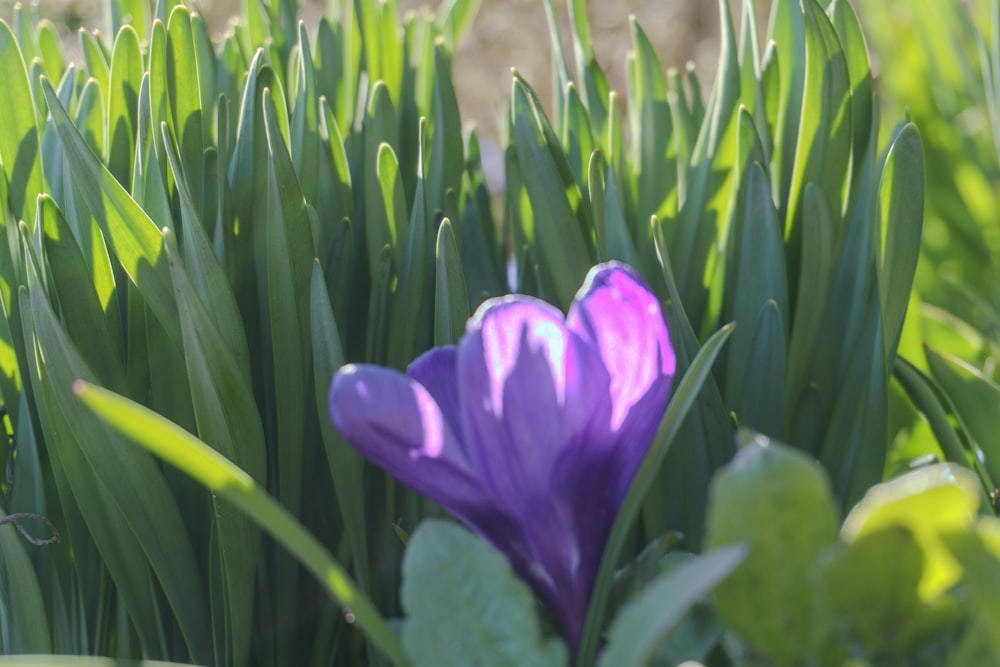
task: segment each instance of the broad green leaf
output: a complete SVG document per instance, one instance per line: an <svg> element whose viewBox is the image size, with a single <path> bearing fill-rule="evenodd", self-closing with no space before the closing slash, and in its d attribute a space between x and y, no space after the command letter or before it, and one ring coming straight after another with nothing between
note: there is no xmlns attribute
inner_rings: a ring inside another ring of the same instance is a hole
<svg viewBox="0 0 1000 667"><path fill-rule="evenodd" d="M994 482L1000 479L1000 449L996 436L1000 428L1000 387L978 369L951 355L937 353L929 347L924 347L931 374L947 398L961 426L970 439L976 455L988 471Z"/></svg>
<svg viewBox="0 0 1000 667"><path fill-rule="evenodd" d="M149 217L90 149L71 123L50 85L46 83L43 88L59 137L73 170L79 190L91 212L97 219L105 233L115 254L172 341L179 343L180 339L176 307L163 250L163 241L158 229Z"/></svg>
<svg viewBox="0 0 1000 667"><path fill-rule="evenodd" d="M820 189L836 223L840 218L849 179L853 136L850 77L844 51L831 22L816 0L802 0L802 10L804 19L805 63L803 97L787 204L785 235L793 250L790 270L797 272L799 265L796 252L801 234L802 205L801 200L807 183L815 183ZM803 60L800 50L791 57ZM859 169L861 161L858 155L854 167Z"/></svg>
<svg viewBox="0 0 1000 667"><path fill-rule="evenodd" d="M199 67L191 22L191 11L180 5L171 10L167 24L165 81L168 112L165 119L178 147L179 156L188 180L187 185L195 209L204 216L203 200L204 180L203 154L205 149L204 112L201 105Z"/></svg>
<svg viewBox="0 0 1000 667"><path fill-rule="evenodd" d="M971 597L970 605L981 619L980 630L992 648L993 660L1000 656L1000 638L993 630L1000 621L1000 520L991 517L979 519L973 530L956 531L942 536L944 543L963 570L963 576Z"/></svg>
<svg viewBox="0 0 1000 667"><path fill-rule="evenodd" d="M78 95L74 124L76 128L95 155L103 155L105 143L105 133L104 94L95 79L89 79Z"/></svg>
<svg viewBox="0 0 1000 667"><path fill-rule="evenodd" d="M262 307L269 317L273 386L276 415L278 463L278 497L293 512L299 511L302 491L304 425L308 373L311 366L309 339L309 289L313 261L315 256L305 203L279 125L274 103L265 89L263 99L263 117L269 154L264 215L265 226L257 236L259 275L266 277Z"/></svg>
<svg viewBox="0 0 1000 667"><path fill-rule="evenodd" d="M732 545L694 557L665 572L648 583L643 591L628 602L617 615L609 631L608 646L601 652L598 667L610 667L616 665L651 665L657 649L669 633L681 620L686 612L732 572L748 554L744 545Z"/></svg>
<svg viewBox="0 0 1000 667"><path fill-rule="evenodd" d="M723 402L714 374L708 378L697 397L697 406L691 410L677 437L679 446L668 451L656 484L651 485L643 512L643 526L648 534L657 535L669 530L680 530L684 535L687 548L693 550L700 548L703 540L709 482L714 472L731 459L735 452L735 425ZM701 347L683 307L673 276L670 260L661 230L657 227L655 234L657 257L665 285L665 299L662 303L664 317L668 325L677 363L676 371L679 377L690 367Z"/></svg>
<svg viewBox="0 0 1000 667"><path fill-rule="evenodd" d="M853 143L852 153L855 164L868 149L868 143L877 131L872 125L877 122L874 105L873 84L871 66L869 60L869 50L861 29L860 23L851 2L847 0L833 0L828 7L828 13L843 46L851 87L851 95ZM853 169L852 178L856 180L859 175L858 169Z"/></svg>
<svg viewBox="0 0 1000 667"><path fill-rule="evenodd" d="M80 45L83 53L87 76L95 80L102 91L108 90L109 74L109 56L105 52L103 45L96 32L90 32L81 28L79 32Z"/></svg>
<svg viewBox="0 0 1000 667"><path fill-rule="evenodd" d="M92 272L62 214L48 195L39 197L37 224L43 229L45 238L45 256L52 275L51 289L54 299L58 301L68 335L78 344L82 356L94 370L103 383L116 388L123 388L125 384L124 358L117 299L106 253L102 243L99 248L104 254L103 267L112 283L112 291L106 295L107 300L103 301L95 286Z"/></svg>
<svg viewBox="0 0 1000 667"><path fill-rule="evenodd" d="M967 529L972 525L980 504L979 484L971 471L953 464L944 463L925 467L872 487L846 518L841 529L841 538L848 543L892 525L901 525L909 529L922 548L926 561L918 587L920 600L931 602L958 581L962 571L942 541L942 535L952 531Z"/></svg>
<svg viewBox="0 0 1000 667"><path fill-rule="evenodd" d="M845 509L856 503L868 488L882 479L887 453L887 396L888 370L884 364L885 355L882 322L875 294L870 293L865 308L853 307L863 313L866 319L851 348L843 348L848 357L844 359L838 373L841 380L836 398L832 405L827 429L817 454L828 470L836 493Z"/></svg>
<svg viewBox="0 0 1000 667"><path fill-rule="evenodd" d="M376 174L381 194L382 210L384 210L384 217L373 215L366 220L367 228L375 237L377 243L390 246L393 250L394 266L397 272L402 272L408 247L406 198L400 171L400 166L395 152L389 144L383 143L378 148ZM380 223L386 226L380 231L373 228Z"/></svg>
<svg viewBox="0 0 1000 667"><path fill-rule="evenodd" d="M556 304L566 308L570 304L580 283L593 262L592 253L575 208L580 205L580 195L560 145L533 94L521 79L515 75L513 90L514 99L512 113L514 148L518 165L531 207L533 220L533 248L540 258L543 274L553 290Z"/></svg>
<svg viewBox="0 0 1000 667"><path fill-rule="evenodd" d="M321 97L319 105L322 122L320 130L322 153L319 158L320 178L324 186L318 191L317 209L324 216L317 253L325 270L329 273L333 268L330 257L334 250L334 229L337 224L346 219L354 219L354 198L350 165L338 124L326 99Z"/></svg>
<svg viewBox="0 0 1000 667"><path fill-rule="evenodd" d="M622 203L616 184L615 174L611 166L605 163L600 151L596 150L590 155L588 183L591 208L594 220L594 232L599 262L616 259L634 267L639 266L639 260L623 214Z"/></svg>
<svg viewBox="0 0 1000 667"><path fill-rule="evenodd" d="M88 408L114 428L138 444L186 473L237 507L300 560L339 604L350 611L359 627L380 651L395 664L403 665L408 663L398 639L372 604L356 587L345 571L291 513L271 498L244 472L220 454L184 430L145 408L125 398L84 382L75 382L72 388L77 396Z"/></svg>
<svg viewBox="0 0 1000 667"><path fill-rule="evenodd" d="M403 562L402 606L406 614L402 630L402 640L416 667L462 665L480 661L512 667L531 666L560 666L568 663L566 645L558 639L543 639L540 632L533 598L527 586L514 575L505 557L480 539L453 523L439 520L429 520L421 523L411 536Z"/></svg>
<svg viewBox="0 0 1000 667"><path fill-rule="evenodd" d="M401 98L403 77L404 57L402 41L400 37L400 24L397 17L396 2L392 0L385 2L364 1L354 2L363 40L365 66L371 81L382 81L393 104L398 107L404 102Z"/></svg>
<svg viewBox="0 0 1000 667"><path fill-rule="evenodd" d="M464 34L471 24L477 13L482 0L447 0L438 6L438 22L446 44L450 52L455 53Z"/></svg>
<svg viewBox="0 0 1000 667"><path fill-rule="evenodd" d="M834 249L835 232L832 214L826 201L817 186L808 183L805 190L802 223L802 242L800 270L797 282L796 299L788 356L788 387L791 400L790 407L793 413L797 411L799 396L806 386L809 367L813 362L835 264Z"/></svg>
<svg viewBox="0 0 1000 667"><path fill-rule="evenodd" d="M50 634L48 617L37 574L27 551L26 544L13 525L1 525L0 530L0 651L7 656L22 653L50 653L53 647ZM0 517L7 518L7 513L0 509Z"/></svg>
<svg viewBox="0 0 1000 667"><path fill-rule="evenodd" d="M266 480L266 455L263 431L247 368L239 363L239 349L231 347L215 326L213 318L223 315L218 311L209 313L181 265L172 234L166 232L166 249L177 296L184 347L184 357L190 382L189 388L200 437L227 458L237 463L260 483ZM246 517L227 504L213 499L215 532L214 539L218 546L223 580L221 584L224 599L227 641L225 646L216 648L227 662L238 664L249 659L252 633L255 579L257 564L258 534Z"/></svg>
<svg viewBox="0 0 1000 667"><path fill-rule="evenodd" d="M749 555L736 571L716 588L714 598L720 619L752 650L768 655L778 664L792 664L816 654L827 621L816 604L815 590L803 585L820 552L836 541L838 516L827 478L816 462L797 450L748 431L740 431L742 446L733 461L714 477L710 492L706 549L734 543L746 543L750 549Z"/></svg>
<svg viewBox="0 0 1000 667"><path fill-rule="evenodd" d="M32 93L25 64L13 34L7 24L0 20L0 67L5 83L5 103L0 106L0 157L7 182L9 205L17 219L32 225L34 217L35 199L43 190L43 180L39 150L39 138Z"/></svg>
<svg viewBox="0 0 1000 667"><path fill-rule="evenodd" d="M731 272L731 310L727 318L744 324L735 331L726 356L725 388L727 405L743 424L772 437L780 437L785 431L784 388L786 373L786 348L788 313L787 285L781 227L771 198L768 180L760 165L754 162L744 180L745 200L742 214L734 226L730 242L733 249ZM768 396L759 390L760 386L770 387Z"/></svg>
<svg viewBox="0 0 1000 667"><path fill-rule="evenodd" d="M108 169L125 188L131 185L131 168L135 153L135 139L137 131L139 96L143 74L143 64L139 36L133 28L126 25L118 33L113 46L108 95L107 137L108 143Z"/></svg>
<svg viewBox="0 0 1000 667"><path fill-rule="evenodd" d="M882 303L887 366L891 367L902 329L919 255L924 209L924 160L920 137L914 125L908 123L896 136L887 153L879 184L879 208L881 219L882 254L879 269L880 299Z"/></svg>
<svg viewBox="0 0 1000 667"><path fill-rule="evenodd" d="M426 162L423 166L428 219L432 221L437 220L436 212L445 210L446 197L449 190L457 196L461 191L463 164L463 144L458 104L451 76L451 59L440 45L435 45L434 52L433 84L431 102L431 112L427 124L428 145L426 151ZM462 4L473 4L466 0L462 0Z"/></svg>
<svg viewBox="0 0 1000 667"><path fill-rule="evenodd" d="M434 346L457 344L465 330L465 325L470 316L469 298L457 244L451 223L445 218L439 226L436 243L435 293L434 300Z"/></svg>
<svg viewBox="0 0 1000 667"><path fill-rule="evenodd" d="M773 162L770 171L775 181L780 218L787 221L787 211L781 207L789 201L793 169L798 143L800 120L803 113L803 96L806 74L806 58L801 56L806 52L805 22L801 0L775 0L771 7L769 38L775 43L770 58L765 55L765 67L762 74L766 87L777 90L774 104L769 106L769 113L776 113L775 124Z"/></svg>
<svg viewBox="0 0 1000 667"><path fill-rule="evenodd" d="M310 328L313 353L313 379L321 432L330 473L353 559L355 571L363 588L370 589L372 585L370 574L371 567L367 545L365 514L365 497L363 487L363 459L343 438L333 426L329 413L328 395L334 374L345 362L339 332L320 266L317 262L313 267L310 295Z"/></svg>
<svg viewBox="0 0 1000 667"><path fill-rule="evenodd" d="M394 187L395 176L390 180L385 170L390 168L389 155L383 155L383 145L388 146L394 159L394 146L399 144L396 118L388 88L377 82L372 92L363 127L364 143L364 176L362 180L364 212L364 237L367 241L368 265L374 281L375 272L382 249L387 246L393 249L396 268L400 265L404 246L396 247L398 233L394 235L388 220L388 207L396 207L396 197L394 189L392 199L385 200L384 179ZM406 215L404 198L402 215ZM379 174L379 168L383 169L383 179ZM398 173L398 160L396 160L396 173Z"/></svg>
<svg viewBox="0 0 1000 667"><path fill-rule="evenodd" d="M204 593L193 550L176 504L162 475L152 458L129 449L123 440L89 414L70 392L75 378L93 379L93 375L69 339L37 284L21 292L22 308L31 310L32 334L36 364L32 379L36 394L44 403L47 416L42 422L46 442L54 449L111 576L123 594L147 651L163 654L159 603L151 582L158 581L184 636L193 660L207 660L211 652Z"/></svg>
<svg viewBox="0 0 1000 667"><path fill-rule="evenodd" d="M662 219L673 218L678 210L677 171L673 123L668 100L666 79L652 44L633 16L630 25L634 51L628 61L630 124L632 140L632 168L635 177L633 198L636 203L638 220L644 221L655 215ZM680 159L686 161L689 155L681 155Z"/></svg>
<svg viewBox="0 0 1000 667"><path fill-rule="evenodd" d="M941 396L931 380L905 358L898 357L894 369L894 377L898 380L917 410L924 415L947 461L969 467L969 457L962 441L954 428L947 413L949 407L946 399Z"/></svg>
<svg viewBox="0 0 1000 667"><path fill-rule="evenodd" d="M435 290L434 275L434 230L426 212L423 175L421 170L418 178L411 216L406 229L406 245L393 299L389 338L390 366L402 369L421 352L432 346L434 333L434 323L433 302ZM426 124L422 122L420 126L421 144ZM420 160L424 157L421 150Z"/></svg>
<svg viewBox="0 0 1000 667"><path fill-rule="evenodd" d="M130 25L138 35L144 36L149 34L151 19L150 3L146 0L116 0L109 4L106 20L109 22L107 35L118 35L122 27Z"/></svg>
<svg viewBox="0 0 1000 667"><path fill-rule="evenodd" d="M870 655L906 655L915 651L916 645L954 621L954 604L929 605L920 599L918 588L925 566L925 555L921 545L908 527L896 524L866 534L847 544L839 545L824 557L820 569L820 582L832 608L846 617L851 637L858 639Z"/></svg>
<svg viewBox="0 0 1000 667"><path fill-rule="evenodd" d="M299 27L297 56L294 77L295 84L294 103L290 124L290 152L306 201L312 203L317 202L320 181L318 180L320 143L319 138L320 107L317 95L317 87L314 68L305 24L300 22Z"/></svg>
<svg viewBox="0 0 1000 667"><path fill-rule="evenodd" d="M36 41L38 45L38 54L42 62L45 75L52 80L58 80L62 77L66 67L61 39L55 26L48 19L43 19L38 23L36 31Z"/></svg>

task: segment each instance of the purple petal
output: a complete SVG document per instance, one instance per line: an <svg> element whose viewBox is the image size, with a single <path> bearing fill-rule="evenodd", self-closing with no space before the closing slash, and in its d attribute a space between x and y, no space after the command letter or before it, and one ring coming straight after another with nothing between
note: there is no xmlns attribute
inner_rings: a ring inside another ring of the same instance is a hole
<svg viewBox="0 0 1000 667"><path fill-rule="evenodd" d="M458 384L463 388L460 400L469 462L502 502L521 507L533 493L547 494L554 464L565 449L576 446L602 414L607 418L607 375L593 353L565 328L560 311L534 298L514 296L487 302L476 314L458 348Z"/></svg>
<svg viewBox="0 0 1000 667"><path fill-rule="evenodd" d="M611 377L611 400L613 407L610 427L617 435L611 439L615 461L610 479L606 483L613 507L617 508L640 464L662 418L669 396L675 368L675 357L657 298L632 270L616 262L594 267L568 313L567 326L596 347Z"/></svg>
<svg viewBox="0 0 1000 667"><path fill-rule="evenodd" d="M407 373L410 378L420 383L428 392L437 404L444 418L456 436L460 436L461 432L457 378L457 348L453 346L443 346L427 351L412 362Z"/></svg>
<svg viewBox="0 0 1000 667"><path fill-rule="evenodd" d="M464 516L489 503L489 497L470 468L461 447L436 402L424 386L394 370L368 365L347 365L337 372L331 387L329 401L332 420L345 439L370 461L383 468L404 484L429 497L456 514Z"/></svg>
<svg viewBox="0 0 1000 667"><path fill-rule="evenodd" d="M640 278L624 265L610 263L594 267L574 301L567 319L567 327L595 344L611 377L612 429L619 429L631 410L656 384L665 382L669 385L675 370L675 358L658 300Z"/></svg>
<svg viewBox="0 0 1000 667"><path fill-rule="evenodd" d="M581 466L604 470L609 448L611 408L608 398L609 376L593 347L565 327L562 313L542 301L522 296L494 300L484 305L472 321L458 348L458 373L464 437L472 466L494 493L498 502L520 521L523 531L522 543L500 544L521 576L528 580L541 599L550 607L572 642L578 641L607 528L609 512L582 517L576 502L578 493L600 494L602 489L579 485L586 481L566 478ZM589 521L598 521L602 543L595 545Z"/></svg>

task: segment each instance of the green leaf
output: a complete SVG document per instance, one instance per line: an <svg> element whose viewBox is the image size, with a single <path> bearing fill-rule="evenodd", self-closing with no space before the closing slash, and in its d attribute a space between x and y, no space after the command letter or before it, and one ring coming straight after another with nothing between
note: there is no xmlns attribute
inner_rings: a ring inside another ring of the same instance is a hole
<svg viewBox="0 0 1000 667"><path fill-rule="evenodd" d="M1000 480L1000 444L995 437L1000 430L1000 387L978 369L951 355L937 353L928 347L924 347L931 374L946 396L962 428L970 439L977 459L981 461L994 481Z"/></svg>
<svg viewBox="0 0 1000 667"><path fill-rule="evenodd" d="M112 283L110 292L104 295L98 293L91 271L76 240L52 199L43 194L38 201L38 225L42 226L45 238L45 256L52 275L51 289L60 306L67 332L80 348L80 352L104 383L117 388L125 387L124 345L121 336L119 311L108 259L102 243L97 239L104 257L103 265Z"/></svg>
<svg viewBox="0 0 1000 667"><path fill-rule="evenodd" d="M109 3L107 19L110 23L108 33L110 35L118 35L122 27L129 25L140 35L149 35L151 16L150 3L146 0L116 0Z"/></svg>
<svg viewBox="0 0 1000 667"><path fill-rule="evenodd" d="M453 54L457 49L464 34L473 21L479 9L482 0L447 0L438 6L438 22L447 47Z"/></svg>
<svg viewBox="0 0 1000 667"><path fill-rule="evenodd" d="M107 92L108 102L107 132L108 146L108 169L125 188L131 185L131 168L135 153L134 147L138 120L138 103L143 73L143 63L139 37L133 27L125 26L117 35L113 46L109 87Z"/></svg>
<svg viewBox="0 0 1000 667"><path fill-rule="evenodd" d="M180 263L172 233L165 233L166 249L177 296L184 347L184 357L199 436L223 455L237 463L260 483L266 480L266 456L264 436L257 405L253 395L248 366L240 364L239 345L233 346L219 332L214 318L224 319L224 310L208 311ZM213 499L215 532L214 543L218 545L223 580L221 586L225 610L227 643L220 654L236 664L249 660L253 622L254 586L257 563L258 534L247 518L228 505ZM246 354L244 340L242 352Z"/></svg>
<svg viewBox="0 0 1000 667"><path fill-rule="evenodd" d="M795 157L787 200L787 212L785 234L793 249L798 248L802 222L801 199L807 183L814 183L820 188L836 222L840 219L851 167L851 152L853 139L850 77L844 51L832 23L816 0L803 0L802 7L804 22L805 59L798 51L793 57L806 61L801 115L796 142ZM793 259L790 263L793 271L798 271L798 262ZM861 156L856 156L855 168L861 168Z"/></svg>
<svg viewBox="0 0 1000 667"><path fill-rule="evenodd" d="M72 389L88 408L114 428L140 445L186 473L237 507L300 560L339 604L350 611L358 626L381 652L395 664L403 665L408 662L399 641L372 604L354 585L345 571L291 513L271 498L244 472L220 454L179 427L153 412L125 398L84 382L75 382Z"/></svg>
<svg viewBox="0 0 1000 667"><path fill-rule="evenodd" d="M201 100L199 67L192 29L190 9L179 5L170 12L167 28L165 81L168 110L166 122L178 146L180 159L187 177L187 184L195 209L204 216L203 202L205 181L204 170L205 131Z"/></svg>
<svg viewBox="0 0 1000 667"><path fill-rule="evenodd" d="M370 572L371 566L368 556L365 515L365 498L363 486L363 459L343 438L333 426L329 413L328 395L334 374L345 362L338 329L320 266L317 262L313 267L310 297L314 387L321 432L331 478L354 561L354 567L363 588L371 588Z"/></svg>
<svg viewBox="0 0 1000 667"><path fill-rule="evenodd" d="M317 95L316 72L312 59L305 24L300 22L299 27L297 56L293 81L295 81L295 101L290 122L291 155L306 201L312 203L317 202L319 186L318 174L320 145L319 136L320 109Z"/></svg>
<svg viewBox="0 0 1000 667"><path fill-rule="evenodd" d="M925 467L872 487L844 520L840 535L844 541L851 542L889 526L900 525L909 529L923 550L925 563L918 587L920 600L931 602L956 583L961 574L961 569L951 557L942 539L943 535L958 530L966 530L972 525L980 504L980 492L977 479L971 471L953 464L944 463Z"/></svg>
<svg viewBox="0 0 1000 667"><path fill-rule="evenodd" d="M451 60L440 44L434 47L434 63L431 112L427 125L428 143L424 168L425 194L429 220L436 220L436 211L444 211L447 194L450 190L456 196L461 192L463 165L463 144L458 104L451 76ZM462 4L471 4L466 0Z"/></svg>
<svg viewBox="0 0 1000 667"><path fill-rule="evenodd" d="M766 175L759 164L755 163L750 166L747 178L743 181L746 199L743 213L736 221L730 242L734 250L729 291L731 313L725 318L744 323L734 334L727 352L725 386L727 407L735 413L741 424L773 437L783 436L785 429L785 411L784 407L788 310L787 285L781 229ZM769 387L768 396L759 390L761 386Z"/></svg>
<svg viewBox="0 0 1000 667"><path fill-rule="evenodd" d="M894 376L899 382L916 408L924 415L947 461L969 467L969 459L963 443L953 427L946 410L949 406L946 398L941 396L934 386L934 382L904 358L898 357L894 369Z"/></svg>
<svg viewBox="0 0 1000 667"><path fill-rule="evenodd" d="M269 315L274 399L276 404L278 465L278 497L292 512L297 512L301 502L305 408L310 358L308 297L313 261L315 256L305 203L280 129L275 108L268 91L264 91L263 114L269 153L265 216L266 226L258 236L258 261L263 262L259 275L266 277L266 290L262 297L267 302L261 310Z"/></svg>
<svg viewBox="0 0 1000 667"><path fill-rule="evenodd" d="M637 219L644 222L654 215L662 219L675 218L678 207L678 157L675 146L672 117L668 101L666 79L652 44L633 16L630 23L634 51L628 61L630 122L633 152L632 167L635 177L633 198L637 206ZM680 159L687 162L688 155L682 155Z"/></svg>
<svg viewBox="0 0 1000 667"><path fill-rule="evenodd" d="M93 375L60 325L38 284L33 281L30 290L21 290L22 310L30 310L32 321L26 339L33 341L36 358L32 380L35 395L44 406L42 425L46 443L54 450L111 576L124 596L146 651L164 654L159 605L153 581L158 581L177 621L194 661L208 660L211 653L204 591L192 547L176 504L162 474L151 457L131 449L114 432L95 419L72 397L71 386L76 378L93 379Z"/></svg>
<svg viewBox="0 0 1000 667"><path fill-rule="evenodd" d="M376 2L364 1L355 3L363 41L365 64L371 81L382 81L393 104L398 107L404 103L401 97L404 63L404 55L399 21L397 17L395 2Z"/></svg>
<svg viewBox="0 0 1000 667"><path fill-rule="evenodd" d="M434 299L434 346L457 344L465 330L465 325L470 316L469 299L464 275L456 241L450 221L446 218L442 222L438 230L436 246L435 294Z"/></svg>
<svg viewBox="0 0 1000 667"><path fill-rule="evenodd" d="M804 585L820 551L836 541L838 520L837 511L826 475L815 461L797 450L748 431L741 431L739 436L742 446L733 461L715 476L710 491L706 548L714 548L733 543L747 543L751 552L741 566L717 588L714 595L717 611L723 622L753 650L771 656L776 664L791 664L815 655L826 621L817 606L814 589Z"/></svg>
<svg viewBox="0 0 1000 667"><path fill-rule="evenodd" d="M599 151L595 150L591 155L588 169L589 175L587 181L589 190L591 210L594 218L594 232L599 262L616 259L634 267L639 265L637 253L624 217L621 198L617 188L615 174L613 168L607 164Z"/></svg>
<svg viewBox="0 0 1000 667"><path fill-rule="evenodd" d="M883 246L879 274L880 297L888 367L892 366L903 325L920 251L924 206L924 158L920 137L914 124L907 124L897 134L886 155L879 186L879 209L881 217L881 235Z"/></svg>
<svg viewBox="0 0 1000 667"><path fill-rule="evenodd" d="M903 525L889 525L879 530L867 533L854 541L837 547L823 559L820 569L820 582L832 608L847 618L851 635L859 640L869 654L899 656L913 652L917 644L926 640L954 620L954 606L948 604L932 606L922 601L918 594L918 586L924 571L925 563L923 548L910 529Z"/></svg>
<svg viewBox="0 0 1000 667"><path fill-rule="evenodd" d="M555 303L564 309L571 303L577 289L593 262L592 253L576 210L580 202L580 194L559 143L534 95L521 79L515 75L513 90L512 120L517 162L530 203L534 223L532 236L534 250L541 261L542 272L553 291Z"/></svg>
<svg viewBox="0 0 1000 667"><path fill-rule="evenodd" d="M17 219L33 225L36 196L44 189L39 148L39 138L32 92L29 83L26 67L14 36L7 24L0 20L0 72L3 76L6 102L0 106L0 159L6 179L10 207Z"/></svg>
<svg viewBox="0 0 1000 667"><path fill-rule="evenodd" d="M22 653L50 653L53 648L45 604L37 575L22 538L12 525L1 525L0 530L0 651L7 656ZM7 513L0 509L0 517L6 517Z"/></svg>
<svg viewBox="0 0 1000 667"><path fill-rule="evenodd" d="M1000 625L1000 520L991 517L979 519L974 530L958 531L943 536L944 543L962 568L964 579L971 597L970 606L974 609L980 620L980 629L989 629L981 633L992 647L993 659L1000 656L1000 637L992 630Z"/></svg>
<svg viewBox="0 0 1000 667"><path fill-rule="evenodd" d="M96 217L107 237L115 254L172 341L179 344L180 338L176 308L168 269L163 252L163 242L161 234L147 214L126 191L88 146L72 124L50 85L45 81L43 88L59 136L81 193L92 214Z"/></svg>
<svg viewBox="0 0 1000 667"><path fill-rule="evenodd" d="M402 606L406 614L402 632L403 642L416 667L462 665L481 661L513 667L566 665L567 648L560 639L541 639L533 598L526 585L515 576L503 555L461 527L447 521L429 520L421 523L411 537L403 562Z"/></svg>
<svg viewBox="0 0 1000 667"><path fill-rule="evenodd" d="M35 38L38 45L38 54L42 62L45 75L52 80L59 80L65 71L66 67L65 59L63 54L62 41L54 24L46 19L42 19L37 25Z"/></svg>
<svg viewBox="0 0 1000 667"><path fill-rule="evenodd" d="M800 253L801 260L795 307L788 353L788 384L791 410L797 412L799 396L806 387L808 368L813 362L834 269L834 224L829 206L818 187L809 183L805 188L802 224L802 247Z"/></svg>
<svg viewBox="0 0 1000 667"><path fill-rule="evenodd" d="M690 559L663 573L648 583L643 591L630 600L617 615L609 631L608 646L601 652L598 667L610 667L616 665L651 665L658 647L691 607L704 597L733 571L746 558L747 550L744 545L732 545Z"/></svg>
<svg viewBox="0 0 1000 667"><path fill-rule="evenodd" d="M391 146L399 144L396 118L388 88L377 82L371 93L371 99L363 125L364 157L364 176L360 184L363 189L364 217L364 237L367 242L368 265L374 282L379 258L383 248L387 246L393 249L397 270L400 265L404 246L398 246L397 233L389 224L390 206L395 213L396 195L391 189L394 185L395 176L390 180L386 171L390 169L389 158L396 156ZM390 187L392 198L386 200L383 179ZM405 221L405 202L404 198L400 222ZM383 155L383 146L389 147L389 154ZM398 175L398 159L394 169ZM383 173L379 174L380 167Z"/></svg>

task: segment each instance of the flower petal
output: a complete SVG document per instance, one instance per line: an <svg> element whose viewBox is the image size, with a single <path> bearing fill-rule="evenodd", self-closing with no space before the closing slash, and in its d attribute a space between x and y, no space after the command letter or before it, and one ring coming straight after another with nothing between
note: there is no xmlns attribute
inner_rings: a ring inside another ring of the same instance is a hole
<svg viewBox="0 0 1000 667"><path fill-rule="evenodd" d="M476 478L455 435L432 396L424 386L394 370L368 365L347 365L337 372L331 387L329 401L333 423L352 446L372 462L386 470L401 482L436 501L452 512L463 517L490 503L490 496Z"/></svg>
<svg viewBox="0 0 1000 667"><path fill-rule="evenodd" d="M658 384L666 383L668 387L675 371L675 358L658 300L641 279L626 266L618 263L607 263L593 268L571 307L567 320L567 327L595 344L611 377L612 428L618 431L633 406Z"/></svg>
<svg viewBox="0 0 1000 667"><path fill-rule="evenodd" d="M605 482L613 508L618 507L661 421L669 396L675 368L675 356L657 298L631 269L619 263L607 263L594 268L574 301L567 319L567 327L589 341L598 351L611 378L611 401L613 406L610 427L615 436L610 438L614 463L609 466L610 479Z"/></svg>
<svg viewBox="0 0 1000 667"><path fill-rule="evenodd" d="M602 544L592 547L589 526L583 536L579 531L587 522L574 503L577 493L596 492L571 483L555 485L553 480L571 475L581 465L600 469L607 458L611 412L608 390L610 379L594 347L566 328L561 311L531 297L515 296L486 302L472 321L458 348L458 378L464 437L471 466L494 493L499 503L521 522L523 542L500 545L518 571L554 613L572 642L579 638ZM587 464L596 452L601 460ZM595 531L606 537L606 526ZM607 523L607 517L590 519ZM587 542L586 554L580 542Z"/></svg>
<svg viewBox="0 0 1000 667"><path fill-rule="evenodd" d="M480 308L458 347L458 384L463 388L460 397L464 436L471 465L502 502L521 507L532 493L548 493L553 466L565 448L574 446L586 434L596 414L607 413L607 376L599 361L577 337L566 330L560 311L532 297L516 296L489 301Z"/></svg>
<svg viewBox="0 0 1000 667"><path fill-rule="evenodd" d="M428 392L437 404L445 420L451 428L454 435L461 436L461 430L457 378L457 348L453 346L443 346L427 351L412 362L407 373L410 378L420 383Z"/></svg>

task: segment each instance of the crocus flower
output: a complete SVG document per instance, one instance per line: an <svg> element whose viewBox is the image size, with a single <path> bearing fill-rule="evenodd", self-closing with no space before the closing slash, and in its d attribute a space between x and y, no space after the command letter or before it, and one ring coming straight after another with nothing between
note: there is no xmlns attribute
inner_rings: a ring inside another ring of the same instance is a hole
<svg viewBox="0 0 1000 667"><path fill-rule="evenodd" d="M623 264L611 263L593 268L565 318L558 309L535 298L517 295L488 300L476 311L458 345L432 349L412 362L407 375L378 366L349 364L336 373L329 396L333 423L357 450L403 483L433 499L504 553L517 572L553 613L574 650L579 646L591 592L612 522L664 414L675 368L675 359L658 301L639 277Z"/></svg>

